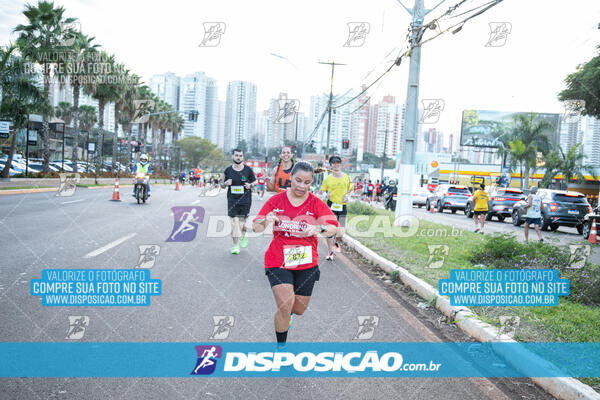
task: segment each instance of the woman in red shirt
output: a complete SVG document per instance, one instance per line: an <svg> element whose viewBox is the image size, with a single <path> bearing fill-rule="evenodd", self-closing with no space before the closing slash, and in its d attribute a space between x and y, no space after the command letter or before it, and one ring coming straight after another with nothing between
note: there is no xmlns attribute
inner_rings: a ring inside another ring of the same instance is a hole
<svg viewBox="0 0 600 400"><path fill-rule="evenodd" d="M266 202L253 222L254 232L263 232L269 223L273 223L273 238L265 255L265 273L269 280L277 306L274 321L278 346L284 346L287 339L287 332L292 320L291 314L302 315L308 306L315 282L319 280L318 255L318 234L328 237L335 237L339 225L335 216L323 201L309 191L313 181L313 167L305 162L297 162L291 172L291 186L286 190L273 196Z"/></svg>

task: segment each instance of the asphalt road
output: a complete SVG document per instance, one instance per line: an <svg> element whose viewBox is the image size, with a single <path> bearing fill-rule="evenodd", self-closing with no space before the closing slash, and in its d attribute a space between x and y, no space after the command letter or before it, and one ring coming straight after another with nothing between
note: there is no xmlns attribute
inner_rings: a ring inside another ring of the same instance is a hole
<svg viewBox="0 0 600 400"><path fill-rule="evenodd" d="M207 234L212 223L225 216L226 200L222 193L214 197L198 197L199 190L187 186L181 191L155 186L147 204L138 206L130 195L130 188L122 188L122 202L110 202L111 190L78 189L73 197L56 197L53 192L0 197L0 312L3 322L0 326L0 340L6 342L68 342L69 316L88 316L90 321L80 342L184 342L207 343L214 327L213 316L232 316L236 320L226 341L270 342L274 340L273 324L274 302L263 268L263 256L270 239L267 235L250 239L250 245L237 256L230 255L231 240L225 234ZM79 378L0 378L0 398L5 399L185 399L189 398L298 399L314 398L375 399L551 399L527 379L338 378L334 379L300 378L270 379L121 378L117 379ZM351 257L339 257L333 262L324 261L325 247L321 242L321 276L306 314L295 318L288 341L351 342L358 331L358 316L378 315L379 323L370 341L386 342L459 341L471 341L454 327L437 328L407 300L370 274ZM28 291L30 279L39 278L43 268L134 268L138 262L140 245L159 245L160 251L151 270L152 278L162 279L162 295L153 297L149 307L46 307ZM207 214L192 242L165 242L173 229L173 206L202 206ZM251 212L257 213L261 203L255 196ZM467 218L448 215L437 218L456 219L465 222ZM455 332L449 336L443 329Z"/></svg>

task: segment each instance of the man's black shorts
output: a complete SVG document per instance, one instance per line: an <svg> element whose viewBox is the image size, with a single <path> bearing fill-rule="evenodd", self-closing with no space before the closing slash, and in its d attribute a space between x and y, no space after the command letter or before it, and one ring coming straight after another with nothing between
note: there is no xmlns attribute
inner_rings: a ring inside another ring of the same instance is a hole
<svg viewBox="0 0 600 400"><path fill-rule="evenodd" d="M487 214L488 211L486 210L484 211L474 211L474 215L483 215Z"/></svg>
<svg viewBox="0 0 600 400"><path fill-rule="evenodd" d="M373 191L368 191L367 194L369 198L372 198L373 196Z"/></svg>
<svg viewBox="0 0 600 400"><path fill-rule="evenodd" d="M330 210L333 212L337 219L341 227L345 227L345 223L347 212L347 207L344 203L342 211L338 211ZM328 200L327 203L328 207L331 209L332 202Z"/></svg>
<svg viewBox="0 0 600 400"><path fill-rule="evenodd" d="M302 270L287 269L281 268L265 268L265 274L269 280L271 287L281 284L292 284L294 287L294 292L296 295L307 296L311 296L315 282L319 280L320 276L320 271L318 265L316 266Z"/></svg>
<svg viewBox="0 0 600 400"><path fill-rule="evenodd" d="M234 217L238 217L247 218L249 214L251 206L250 204L237 204L234 202L228 204L228 216L234 218Z"/></svg>

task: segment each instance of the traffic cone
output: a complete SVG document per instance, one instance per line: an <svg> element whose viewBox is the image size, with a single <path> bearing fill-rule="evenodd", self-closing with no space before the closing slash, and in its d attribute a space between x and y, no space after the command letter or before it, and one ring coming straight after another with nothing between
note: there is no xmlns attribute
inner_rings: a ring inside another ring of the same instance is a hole
<svg viewBox="0 0 600 400"><path fill-rule="evenodd" d="M115 180L115 183L112 197L111 201L122 201L120 200L119 187L119 183L118 176Z"/></svg>
<svg viewBox="0 0 600 400"><path fill-rule="evenodd" d="M431 213L435 213L435 210L433 202L430 202L430 207L429 212Z"/></svg>
<svg viewBox="0 0 600 400"><path fill-rule="evenodd" d="M596 221L594 218L593 221L589 237L588 239L589 243L593 244L597 244L597 236Z"/></svg>
<svg viewBox="0 0 600 400"><path fill-rule="evenodd" d="M179 181L178 179L176 182L176 184L175 191L179 191L180 190Z"/></svg>

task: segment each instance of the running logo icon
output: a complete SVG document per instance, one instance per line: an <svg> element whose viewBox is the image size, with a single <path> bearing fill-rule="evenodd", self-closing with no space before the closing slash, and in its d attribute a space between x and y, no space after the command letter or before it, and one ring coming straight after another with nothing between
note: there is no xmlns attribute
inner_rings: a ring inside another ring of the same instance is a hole
<svg viewBox="0 0 600 400"><path fill-rule="evenodd" d="M499 316L500 328L498 334L498 339L503 333L511 338L515 336L516 330L520 323L520 316Z"/></svg>
<svg viewBox="0 0 600 400"><path fill-rule="evenodd" d="M208 375L214 373L217 365L217 359L220 359L222 356L222 346L211 346L201 345L195 347L198 357L196 365L191 375Z"/></svg>
<svg viewBox="0 0 600 400"><path fill-rule="evenodd" d="M204 36L202 41L198 47L217 47L220 43L221 37L225 32L226 26L224 22L203 22L204 32Z"/></svg>
<svg viewBox="0 0 600 400"><path fill-rule="evenodd" d="M136 268L151 268L155 265L156 258L160 253L160 246L156 245L140 245L138 246L140 254Z"/></svg>
<svg viewBox="0 0 600 400"><path fill-rule="evenodd" d="M427 268L437 269L442 267L445 261L445 259L449 254L449 245L428 245L430 255L427 264Z"/></svg>
<svg viewBox="0 0 600 400"><path fill-rule="evenodd" d="M65 339L73 340L77 340L82 339L85 333L85 329L89 326L89 316L69 316L69 328Z"/></svg>
<svg viewBox="0 0 600 400"><path fill-rule="evenodd" d="M442 111L444 110L445 104L444 100L440 99L422 99L423 109L423 114L421 120L422 123L427 124L434 124L438 122Z"/></svg>
<svg viewBox="0 0 600 400"><path fill-rule="evenodd" d="M78 173L72 174L74 173L59 173L60 181L58 190L56 196L63 197L70 197L75 193L76 187L80 180L80 174Z"/></svg>
<svg viewBox="0 0 600 400"><path fill-rule="evenodd" d="M570 251L570 255L569 268L578 269L584 267L586 261L589 255L591 250L590 245L569 245Z"/></svg>
<svg viewBox="0 0 600 400"><path fill-rule="evenodd" d="M233 316L213 316L214 328L209 340L223 340L228 338L230 332L234 325L235 319Z"/></svg>
<svg viewBox="0 0 600 400"><path fill-rule="evenodd" d="M505 45L509 34L511 33L512 28L512 24L508 22L489 22L490 32L490 37L486 43L485 47L501 47Z"/></svg>
<svg viewBox="0 0 600 400"><path fill-rule="evenodd" d="M367 340L372 338L374 334L375 327L378 327L379 317L377 316L358 316L358 329L356 334L353 339L356 340Z"/></svg>
<svg viewBox="0 0 600 400"><path fill-rule="evenodd" d="M364 45L367 35L370 31L370 22L351 22L347 24L349 32L348 38L343 47L360 47Z"/></svg>
<svg viewBox="0 0 600 400"><path fill-rule="evenodd" d="M279 99L278 102L279 108L277 114L273 123L280 124L285 124L294 122L297 113L299 108L299 100L293 99Z"/></svg>
<svg viewBox="0 0 600 400"><path fill-rule="evenodd" d="M563 115L563 121L566 123L576 123L580 120L581 116L581 112L585 107L585 100L564 100L564 107L565 111Z"/></svg>
<svg viewBox="0 0 600 400"><path fill-rule="evenodd" d="M198 225L203 222L204 214L205 212L203 207L173 207L171 208L174 218L174 226L170 236L166 241L169 242L188 242L194 240L198 229Z"/></svg>

